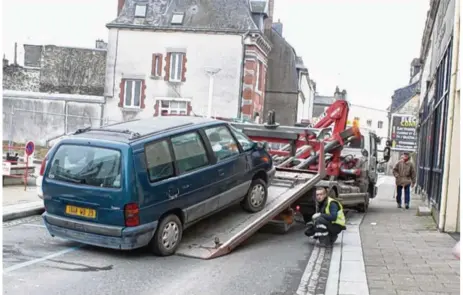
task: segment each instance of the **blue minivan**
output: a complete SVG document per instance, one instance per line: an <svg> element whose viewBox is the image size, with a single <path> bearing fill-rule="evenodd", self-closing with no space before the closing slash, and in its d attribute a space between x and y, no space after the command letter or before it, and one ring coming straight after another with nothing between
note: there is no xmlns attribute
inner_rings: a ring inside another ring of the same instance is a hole
<svg viewBox="0 0 463 295"><path fill-rule="evenodd" d="M243 209L251 213L261 211L265 206L267 199L267 188L275 174L272 158L263 145L252 141L242 133L225 122L206 118L181 116L177 117L160 117L130 121L95 129L83 129L62 140L49 151L42 167L43 175L42 187L45 210L43 218L50 235L97 246L118 249L132 249L148 246L156 255L165 256L174 254L180 243L184 229L196 222L236 203L241 203Z"/></svg>

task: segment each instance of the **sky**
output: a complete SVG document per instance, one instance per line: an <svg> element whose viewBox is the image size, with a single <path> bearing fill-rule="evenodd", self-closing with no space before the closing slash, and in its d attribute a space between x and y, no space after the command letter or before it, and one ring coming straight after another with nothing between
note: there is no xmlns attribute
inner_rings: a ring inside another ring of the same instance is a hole
<svg viewBox="0 0 463 295"><path fill-rule="evenodd" d="M342 89L346 89L350 101L355 104L382 109L389 106L394 89L406 86L409 80L409 70L412 59L419 56L421 39L429 5L428 0L275 0L274 22L280 20L283 24L283 36L295 49L298 55L302 57L309 70L309 75L317 84L317 90L320 95L332 95L337 85ZM50 44L80 47L94 47L96 38L107 41L108 32L105 25L116 17L118 0L2 0L3 10L3 52L9 60L13 62L14 42L18 42L18 63L23 64L23 44Z"/></svg>

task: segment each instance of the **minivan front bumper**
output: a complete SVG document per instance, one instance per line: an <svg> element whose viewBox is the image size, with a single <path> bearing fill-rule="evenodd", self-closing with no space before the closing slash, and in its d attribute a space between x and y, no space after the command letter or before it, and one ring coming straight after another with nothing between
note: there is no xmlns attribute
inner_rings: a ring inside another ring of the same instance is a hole
<svg viewBox="0 0 463 295"><path fill-rule="evenodd" d="M50 214L46 212L42 215L45 224L50 234L54 236L86 244L107 248L126 250L130 250L140 248L146 246L151 240L157 228L158 221L153 222L135 227L122 227L98 224Z"/></svg>

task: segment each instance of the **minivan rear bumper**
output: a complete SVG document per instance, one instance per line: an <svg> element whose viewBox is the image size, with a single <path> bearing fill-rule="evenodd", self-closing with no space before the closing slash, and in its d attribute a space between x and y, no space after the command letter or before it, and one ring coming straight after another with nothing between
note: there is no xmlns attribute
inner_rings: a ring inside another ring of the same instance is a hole
<svg viewBox="0 0 463 295"><path fill-rule="evenodd" d="M50 234L54 236L91 245L107 248L126 250L136 249L146 246L151 240L157 228L158 221L153 222L135 227L122 227L97 224L68 218L50 214L46 212L42 215L45 224Z"/></svg>

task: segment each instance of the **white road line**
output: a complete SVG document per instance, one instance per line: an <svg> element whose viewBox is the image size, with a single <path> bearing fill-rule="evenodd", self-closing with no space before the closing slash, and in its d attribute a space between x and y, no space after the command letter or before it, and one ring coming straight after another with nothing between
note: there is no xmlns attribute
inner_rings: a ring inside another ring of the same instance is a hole
<svg viewBox="0 0 463 295"><path fill-rule="evenodd" d="M81 248L84 245L80 245L75 247L74 247L63 250L43 257L32 260L22 263L17 264L9 267L3 270L3 273L7 273L26 267L51 259L64 254L72 252Z"/></svg>
<svg viewBox="0 0 463 295"><path fill-rule="evenodd" d="M46 227L45 225L37 224L22 224L20 225L26 226L37 227L46 228Z"/></svg>
<svg viewBox="0 0 463 295"><path fill-rule="evenodd" d="M312 273L320 251L320 247L318 245L314 245L311 255L302 277L298 288L296 294L299 295L306 295L308 291L308 286L310 279L310 277Z"/></svg>

